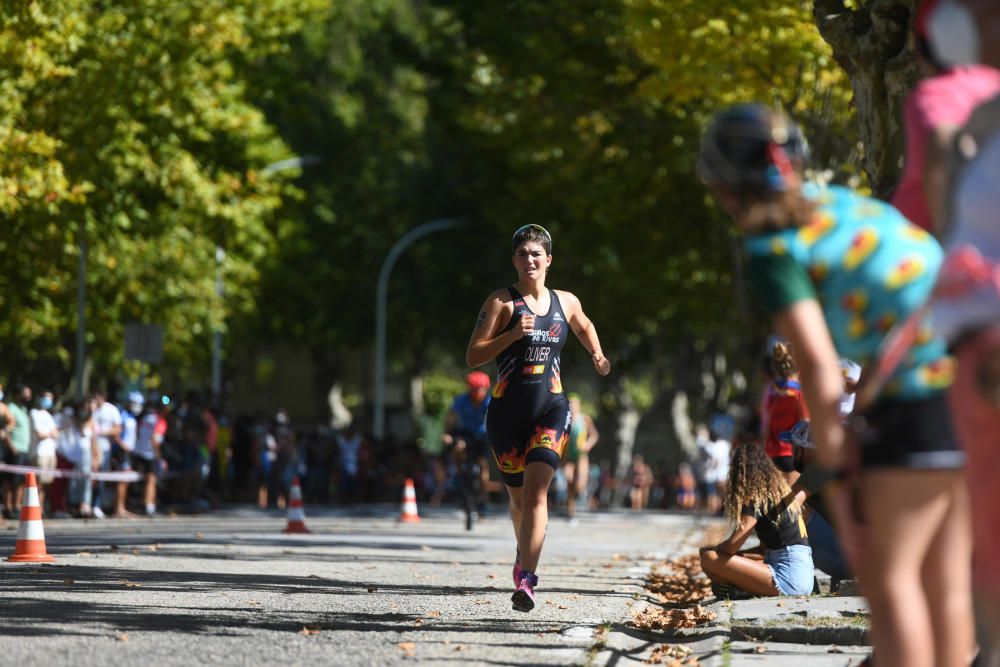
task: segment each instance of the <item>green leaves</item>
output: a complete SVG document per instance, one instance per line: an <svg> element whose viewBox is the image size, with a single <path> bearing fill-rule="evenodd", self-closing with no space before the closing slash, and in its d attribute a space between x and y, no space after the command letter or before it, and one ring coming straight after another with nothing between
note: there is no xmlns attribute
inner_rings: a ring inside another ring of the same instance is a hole
<svg viewBox="0 0 1000 667"><path fill-rule="evenodd" d="M85 236L90 246L88 266L88 325L91 352L99 369L115 369L121 364L123 323L134 319L165 325L167 362L183 377L203 377L210 333L229 314L251 310L257 263L273 246L272 214L282 203L280 178L260 179L255 171L289 152L248 97L238 66L282 50L289 33L299 30L315 3L308 0L266 3L212 1L182 6L160 1L108 6L80 0L28 4L28 12L4 14L0 21L0 210L9 244L0 248L0 260L6 268L0 280L11 314L0 322L0 362L28 375L33 359L68 359L74 325L77 246ZM224 303L214 298L215 244L227 246L227 296Z"/></svg>

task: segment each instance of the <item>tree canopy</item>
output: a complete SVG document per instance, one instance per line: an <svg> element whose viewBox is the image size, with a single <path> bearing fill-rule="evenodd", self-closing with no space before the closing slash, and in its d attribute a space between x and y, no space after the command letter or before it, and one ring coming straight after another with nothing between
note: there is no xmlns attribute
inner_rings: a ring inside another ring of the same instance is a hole
<svg viewBox="0 0 1000 667"><path fill-rule="evenodd" d="M387 249L409 228L440 217L462 217L466 227L428 236L403 255L391 280L390 347L395 367L415 372L459 363L478 307L488 292L512 280L507 242L514 228L530 221L544 224L555 235L553 285L576 292L634 387L697 381L717 356L745 353L750 343L738 279L738 247L695 174L694 159L702 127L715 109L750 99L781 105L804 124L813 141L818 166L840 179L858 175L859 152L849 78L820 34L810 1L565 0L486 3L470 0L284 0L266 3L211 0L182 8L162 0L122 5L80 0L60 0L5 9L0 22L0 192L5 234L0 242L0 305L0 362L9 374L44 371L64 379L71 365L77 257L82 239L88 243L88 344L98 367L109 373L121 363L121 326L132 320L166 325L167 364L182 382L205 381L210 332L225 325L232 346L286 340L312 353L320 382L336 378L343 350L366 349L372 339L374 278ZM225 248L225 300L214 297L215 246ZM319 158L299 171L270 172L265 166L294 155Z"/></svg>

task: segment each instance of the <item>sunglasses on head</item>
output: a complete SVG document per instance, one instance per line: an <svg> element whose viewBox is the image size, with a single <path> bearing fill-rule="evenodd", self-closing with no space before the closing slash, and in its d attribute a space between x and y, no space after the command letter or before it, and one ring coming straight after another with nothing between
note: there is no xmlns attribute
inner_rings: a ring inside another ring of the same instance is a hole
<svg viewBox="0 0 1000 667"><path fill-rule="evenodd" d="M532 223L529 223L517 229L514 233L512 239L513 240L517 239L518 236L527 231L534 230L543 234L547 241L551 244L551 235L545 228L540 225Z"/></svg>

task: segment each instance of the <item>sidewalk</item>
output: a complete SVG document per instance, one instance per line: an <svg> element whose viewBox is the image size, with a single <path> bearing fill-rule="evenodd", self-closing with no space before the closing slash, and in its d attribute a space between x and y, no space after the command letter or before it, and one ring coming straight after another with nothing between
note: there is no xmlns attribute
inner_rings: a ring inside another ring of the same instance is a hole
<svg viewBox="0 0 1000 667"><path fill-rule="evenodd" d="M691 665L737 667L753 665L800 667L844 667L858 664L870 653L867 636L869 617L865 600L857 596L822 595L763 598L735 601L719 601L711 595L697 565L696 552L698 541L691 540L685 545L687 556L665 561L642 561L647 573L644 603L636 605L632 623L610 636L605 657L628 657L630 661L684 667ZM828 589L828 578L817 571L822 590Z"/></svg>

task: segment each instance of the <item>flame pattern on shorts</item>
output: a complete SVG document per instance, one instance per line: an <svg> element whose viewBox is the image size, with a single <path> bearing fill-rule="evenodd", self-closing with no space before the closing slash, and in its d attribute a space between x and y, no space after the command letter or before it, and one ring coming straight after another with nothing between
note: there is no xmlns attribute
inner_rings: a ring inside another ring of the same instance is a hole
<svg viewBox="0 0 1000 667"><path fill-rule="evenodd" d="M525 471L525 452L521 452L515 449L513 449L498 455L494 454L499 470L503 473L513 474Z"/></svg>
<svg viewBox="0 0 1000 667"><path fill-rule="evenodd" d="M568 442L569 434L565 432L560 435L558 430L538 426L529 442L528 451L541 447L553 450L561 457L564 450Z"/></svg>

